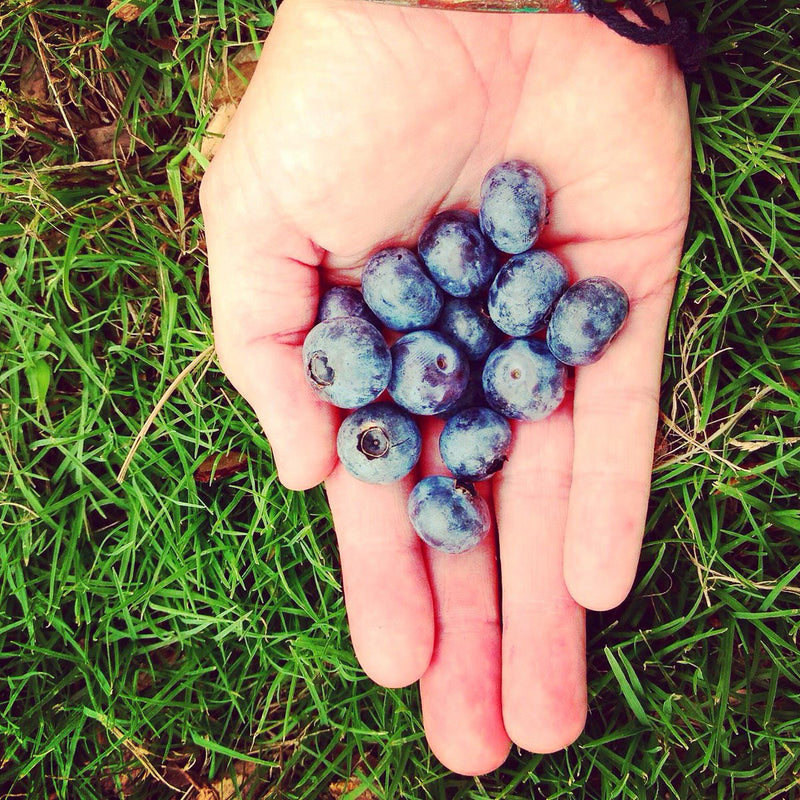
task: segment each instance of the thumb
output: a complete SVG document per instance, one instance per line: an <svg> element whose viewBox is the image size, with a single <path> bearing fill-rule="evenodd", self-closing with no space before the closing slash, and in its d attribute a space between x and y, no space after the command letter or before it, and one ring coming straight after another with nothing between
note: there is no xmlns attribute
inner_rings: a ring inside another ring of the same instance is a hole
<svg viewBox="0 0 800 800"><path fill-rule="evenodd" d="M202 181L200 199L205 222L215 344L220 363L228 378L253 408L269 440L281 482L289 489L306 489L324 480L336 464L335 439L340 413L317 397L305 379L301 350L304 337L314 323L318 303L320 250L283 215L266 187L256 185L252 175L238 175L217 157ZM246 186L254 186L253 197L247 197Z"/></svg>

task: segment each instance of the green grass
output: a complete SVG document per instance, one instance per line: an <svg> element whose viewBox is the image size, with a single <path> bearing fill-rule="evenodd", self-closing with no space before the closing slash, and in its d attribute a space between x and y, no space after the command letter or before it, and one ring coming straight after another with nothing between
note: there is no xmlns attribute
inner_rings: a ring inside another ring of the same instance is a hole
<svg viewBox="0 0 800 800"><path fill-rule="evenodd" d="M646 542L635 590L618 610L589 617L590 716L585 734L568 750L547 757L515 752L501 770L478 780L452 776L426 752L416 690L380 690L361 674L350 647L329 514L321 491L288 493L276 482L269 450L249 409L204 353L212 342L195 171L190 166L210 117L207 88L222 57L263 38L272 16L255 0L148 2L138 22L125 24L105 11L105 3L5 0L0 12L0 372L0 796L74 798L130 797L196 797L200 788L249 759L275 798L327 798L330 784L358 774L377 796L389 798L791 798L800 783L800 514L800 323L798 319L800 220L800 16L793 2L682 0L672 6L701 24L713 45L704 71L690 89L695 161L692 216L671 325L663 378L662 421ZM136 143L134 156L96 164L86 130L113 124ZM44 57L62 107L21 97L20 76L31 55ZM121 485L115 479L144 420L195 358L199 361L164 403ZM205 458L241 452L239 472L208 484L194 478Z"/></svg>

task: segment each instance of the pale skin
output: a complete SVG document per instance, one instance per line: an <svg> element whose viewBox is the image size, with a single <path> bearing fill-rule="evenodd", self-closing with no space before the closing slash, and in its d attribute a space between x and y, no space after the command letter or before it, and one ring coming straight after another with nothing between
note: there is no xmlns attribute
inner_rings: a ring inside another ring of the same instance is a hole
<svg viewBox="0 0 800 800"><path fill-rule="evenodd" d="M271 444L280 479L290 489L305 489L324 481L334 518L353 647L367 675L388 688L419 682L426 735L433 753L451 770L465 774L485 773L504 762L512 742L534 752L552 752L570 744L583 730L586 712L584 609L609 609L626 598L635 576L649 493L664 333L688 215L690 152L685 85L668 49L633 45L584 15L486 14L402 8L355 0L284 0L257 70L201 189L207 235L216 349L224 372L253 407ZM321 284L357 284L366 256L385 244L414 244L424 223L440 209L478 206L480 180L490 166L509 158L522 158L539 166L549 186L551 213L542 241L566 263L572 279L603 273L624 285L633 302L629 322L599 363L577 370L574 391L555 414L543 422L515 425L513 452L501 476L480 486L494 508L497 532L469 554L449 557L423 548L407 522L404 503L415 479L441 470L436 443L441 421L424 421L425 452L410 478L386 488L363 484L350 477L337 462L334 439L342 412L318 401L305 381L299 346L314 320Z"/></svg>

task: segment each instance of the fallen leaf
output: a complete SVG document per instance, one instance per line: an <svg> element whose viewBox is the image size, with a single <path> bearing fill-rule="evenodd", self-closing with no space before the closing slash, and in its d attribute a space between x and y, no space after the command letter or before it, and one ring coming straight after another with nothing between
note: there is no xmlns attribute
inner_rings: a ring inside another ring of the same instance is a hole
<svg viewBox="0 0 800 800"><path fill-rule="evenodd" d="M137 693L144 692L152 686L152 675L144 669L140 669L136 674L136 689Z"/></svg>
<svg viewBox="0 0 800 800"><path fill-rule="evenodd" d="M256 69L258 58L255 46L249 45L238 50L234 57L225 63L225 67L221 74L193 78L191 82L196 89L201 90L204 95L208 94L213 114L203 135L200 145L200 152L207 160L211 160L216 152ZM191 155L186 162L187 178L194 177L198 170L198 163Z"/></svg>
<svg viewBox="0 0 800 800"><path fill-rule="evenodd" d="M207 456L196 470L194 477L198 483L210 483L214 480L225 478L244 470L247 465L247 457L239 451L232 450L227 453L214 453Z"/></svg>
<svg viewBox="0 0 800 800"><path fill-rule="evenodd" d="M656 438L654 444L654 459L656 463L669 454L669 440L663 431L659 429L656 433Z"/></svg>
<svg viewBox="0 0 800 800"><path fill-rule="evenodd" d="M112 11L113 15L125 22L133 22L141 15L143 8L135 3L124 0L110 0L107 10Z"/></svg>
<svg viewBox="0 0 800 800"><path fill-rule="evenodd" d="M351 777L347 781L337 782L329 784L329 792L335 800L339 800L342 796L355 790L362 786L362 781L356 777ZM377 796L368 789L358 795L359 800L378 800Z"/></svg>
<svg viewBox="0 0 800 800"><path fill-rule="evenodd" d="M252 780L257 766L252 762L236 761L233 766L235 779L225 776L213 781L211 787L215 794L209 796L209 800L234 800L234 798L247 797L249 793L245 790L252 788L248 785ZM199 796L196 800L202 800Z"/></svg>
<svg viewBox="0 0 800 800"><path fill-rule="evenodd" d="M201 144L201 154L210 161L215 154L224 137L226 131L237 109L237 103L230 102L224 105L218 109L210 121L203 136Z"/></svg>
<svg viewBox="0 0 800 800"><path fill-rule="evenodd" d="M796 326L781 326L773 328L773 336L776 341L782 341L791 336L796 337L800 331L800 329Z"/></svg>
<svg viewBox="0 0 800 800"><path fill-rule="evenodd" d="M124 128L120 129L118 124L111 124L88 129L84 134L85 143L94 158L98 160L111 159L115 156L123 160L128 158L132 153L132 138L129 132Z"/></svg>
<svg viewBox="0 0 800 800"><path fill-rule="evenodd" d="M177 41L175 37L162 37L164 38L153 39L149 40L151 44L158 48L166 50L171 51L175 48Z"/></svg>
<svg viewBox="0 0 800 800"><path fill-rule="evenodd" d="M38 57L30 52L22 58L20 66L20 79L19 92L22 97L33 101L37 103L44 104L49 102L47 79L45 72Z"/></svg>
<svg viewBox="0 0 800 800"><path fill-rule="evenodd" d="M147 781L147 775L145 770L140 767L131 767L127 770L117 774L110 773L110 770L105 770L105 776L101 779L100 784L103 791L106 795L119 798L123 800L136 794L140 789L142 783ZM126 761L130 759L126 757Z"/></svg>
<svg viewBox="0 0 800 800"><path fill-rule="evenodd" d="M243 96L255 71L258 61L254 47L250 45L237 52L225 70L218 85L212 95L211 100L212 105L218 108L229 103L238 104Z"/></svg>

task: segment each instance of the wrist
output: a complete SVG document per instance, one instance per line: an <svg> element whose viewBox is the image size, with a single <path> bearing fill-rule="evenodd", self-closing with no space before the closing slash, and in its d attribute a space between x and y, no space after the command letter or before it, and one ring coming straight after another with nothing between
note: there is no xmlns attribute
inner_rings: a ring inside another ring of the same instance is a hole
<svg viewBox="0 0 800 800"><path fill-rule="evenodd" d="M380 2L406 6L430 8L448 10L510 12L534 12L565 13L580 12L585 11L582 0L371 0L375 2ZM626 2L616 2L612 0L608 0L610 6L614 6L621 9L626 7ZM655 5L663 0L644 0L645 5Z"/></svg>

